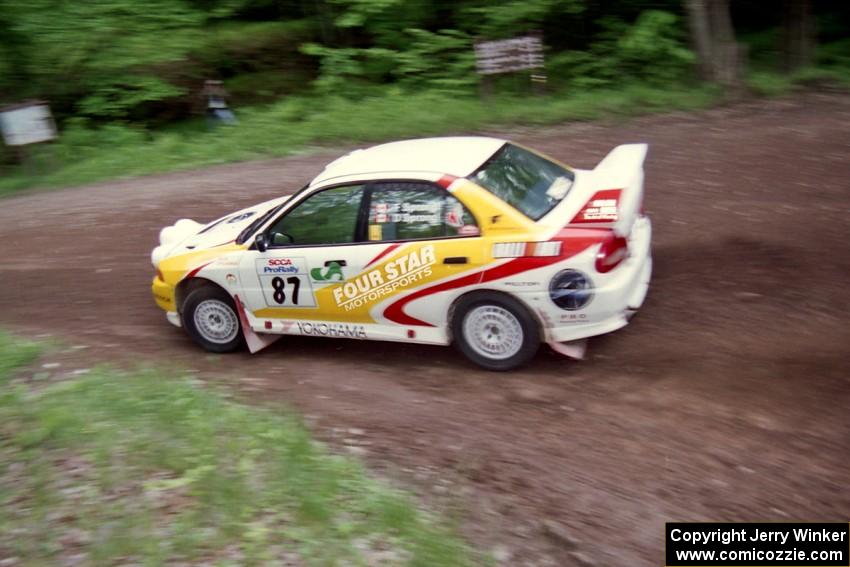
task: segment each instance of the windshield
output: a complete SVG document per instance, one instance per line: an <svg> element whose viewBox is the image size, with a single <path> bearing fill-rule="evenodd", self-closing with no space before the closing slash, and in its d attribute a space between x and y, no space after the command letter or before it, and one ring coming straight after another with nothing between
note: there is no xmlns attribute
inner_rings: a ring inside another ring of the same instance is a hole
<svg viewBox="0 0 850 567"><path fill-rule="evenodd" d="M474 181L533 220L538 220L548 213L564 198L571 188L574 178L573 172L525 149L510 144L506 144L470 178Z"/></svg>

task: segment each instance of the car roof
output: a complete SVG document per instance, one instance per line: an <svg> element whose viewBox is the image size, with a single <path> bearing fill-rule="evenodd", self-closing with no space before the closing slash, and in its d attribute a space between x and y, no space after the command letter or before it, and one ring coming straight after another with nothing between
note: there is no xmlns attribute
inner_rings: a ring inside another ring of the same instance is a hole
<svg viewBox="0 0 850 567"><path fill-rule="evenodd" d="M324 169L309 185L314 187L339 178L363 175L373 179L378 172L392 178L394 173L407 172L426 172L464 177L470 175L507 142L502 139L486 137L458 136L415 139L389 143L354 151L328 164Z"/></svg>

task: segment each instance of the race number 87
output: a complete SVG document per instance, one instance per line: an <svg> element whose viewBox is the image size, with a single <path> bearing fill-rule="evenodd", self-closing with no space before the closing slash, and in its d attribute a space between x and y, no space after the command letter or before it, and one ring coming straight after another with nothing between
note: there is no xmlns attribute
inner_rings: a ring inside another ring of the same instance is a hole
<svg viewBox="0 0 850 567"><path fill-rule="evenodd" d="M286 301L287 286L285 285L289 283L292 289L291 294L291 300L293 305L298 305L298 296L301 282L299 277L291 276L285 279L279 277L275 277L270 281L274 290L273 297L274 301L278 304L284 304Z"/></svg>

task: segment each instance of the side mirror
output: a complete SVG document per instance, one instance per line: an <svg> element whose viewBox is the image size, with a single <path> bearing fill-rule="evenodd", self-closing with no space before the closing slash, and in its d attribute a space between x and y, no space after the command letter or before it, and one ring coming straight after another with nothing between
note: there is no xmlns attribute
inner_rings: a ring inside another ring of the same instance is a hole
<svg viewBox="0 0 850 567"><path fill-rule="evenodd" d="M265 252L268 248L268 242L265 234L260 232L255 238L255 243L256 247L259 252Z"/></svg>

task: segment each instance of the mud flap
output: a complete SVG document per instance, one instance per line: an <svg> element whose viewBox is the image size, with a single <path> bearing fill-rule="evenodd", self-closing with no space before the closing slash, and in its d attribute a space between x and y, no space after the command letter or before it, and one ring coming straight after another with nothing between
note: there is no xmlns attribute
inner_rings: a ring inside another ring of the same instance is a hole
<svg viewBox="0 0 850 567"><path fill-rule="evenodd" d="M250 352L253 354L263 349L277 341L283 335L271 334L258 334L251 328L242 302L238 295L234 295L234 299L238 313L244 338Z"/></svg>
<svg viewBox="0 0 850 567"><path fill-rule="evenodd" d="M563 342L549 342L550 347L556 352L567 357L579 360L583 360L585 356L587 345L587 338L578 340Z"/></svg>

